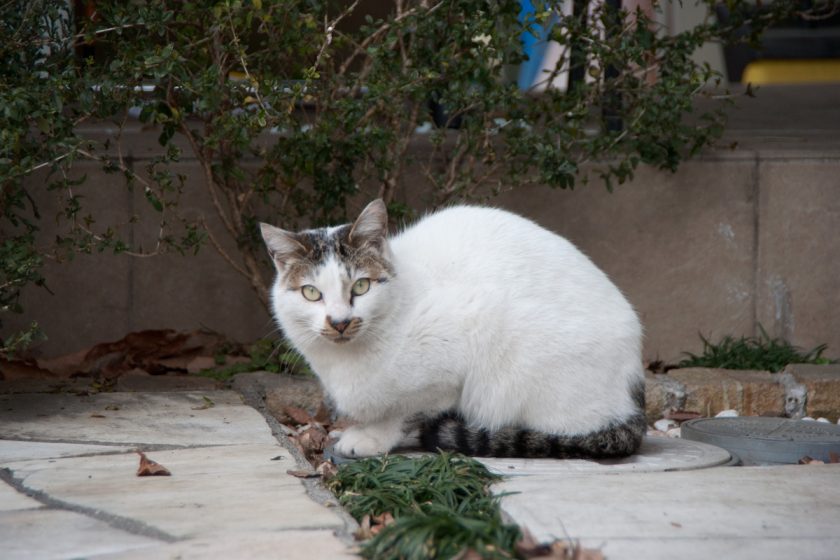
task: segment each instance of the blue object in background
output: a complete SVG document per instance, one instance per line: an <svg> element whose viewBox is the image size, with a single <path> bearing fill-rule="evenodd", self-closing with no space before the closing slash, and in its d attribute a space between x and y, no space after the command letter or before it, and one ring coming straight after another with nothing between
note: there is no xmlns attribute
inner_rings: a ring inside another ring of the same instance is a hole
<svg viewBox="0 0 840 560"><path fill-rule="evenodd" d="M524 51L528 59L520 65L517 83L519 88L524 91L530 90L534 85L542 79L541 75L544 70L544 61L546 48L552 27L558 20L558 15L553 12L548 22L544 25L533 23L529 31L523 32L521 36ZM521 10L519 16L520 22L524 22L528 19L532 19L535 12L535 8L530 0L520 0Z"/></svg>

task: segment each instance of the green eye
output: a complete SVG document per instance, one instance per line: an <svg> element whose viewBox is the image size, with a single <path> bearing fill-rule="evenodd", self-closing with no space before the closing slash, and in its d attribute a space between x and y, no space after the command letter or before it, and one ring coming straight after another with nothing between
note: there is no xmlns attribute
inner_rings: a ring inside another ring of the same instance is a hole
<svg viewBox="0 0 840 560"><path fill-rule="evenodd" d="M310 301L317 301L321 299L321 293L318 289L311 285L305 285L301 288L301 292L304 298Z"/></svg>
<svg viewBox="0 0 840 560"><path fill-rule="evenodd" d="M368 292L370 285L370 279L366 278L361 278L356 281L353 285L351 291L354 296L360 296Z"/></svg>

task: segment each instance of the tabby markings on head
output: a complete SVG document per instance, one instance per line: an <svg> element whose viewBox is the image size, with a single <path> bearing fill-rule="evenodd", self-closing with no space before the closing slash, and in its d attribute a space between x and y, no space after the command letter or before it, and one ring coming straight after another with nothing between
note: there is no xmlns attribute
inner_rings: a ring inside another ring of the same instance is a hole
<svg viewBox="0 0 840 560"><path fill-rule="evenodd" d="M349 277L352 270L364 271L372 278L380 282L385 282L394 275L393 267L381 253L381 248L370 243L355 245L350 238L351 225L347 224L333 229L322 228L302 231L294 237L306 251L290 261L283 277L284 284L297 286L310 271L325 264L332 256L343 265Z"/></svg>

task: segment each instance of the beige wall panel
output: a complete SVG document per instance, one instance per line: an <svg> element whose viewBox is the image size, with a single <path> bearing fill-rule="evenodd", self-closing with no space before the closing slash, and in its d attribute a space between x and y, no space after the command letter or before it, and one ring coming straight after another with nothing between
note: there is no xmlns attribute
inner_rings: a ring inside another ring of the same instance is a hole
<svg viewBox="0 0 840 560"><path fill-rule="evenodd" d="M759 201L760 223L757 294L757 319L771 335L786 337L792 342L809 350L818 344L827 343L829 347L827 354L832 357L840 357L840 163L836 159L763 161L759 169L762 188Z"/></svg>
<svg viewBox="0 0 840 560"><path fill-rule="evenodd" d="M728 333L751 333L753 312L754 190L754 163L747 161L697 161L684 164L677 174L642 167L632 183L618 186L612 194L596 183L573 191L554 190L538 187L514 191L500 199L504 206L521 213L571 240L614 280L639 312L646 331L644 356L648 359L676 360L682 351L698 352L702 347L698 333L715 338Z"/></svg>
<svg viewBox="0 0 840 560"><path fill-rule="evenodd" d="M270 334L274 329L273 323L246 279L234 270L207 242L196 255L189 253L183 256L175 252L149 259L138 259L133 262L132 291L133 298L132 325L133 330L164 327L185 330L206 327L242 341L249 341ZM189 218L204 217L222 246L234 257L238 254L232 239L228 236L209 199L200 166L192 160L170 166L172 171L187 176L178 210ZM156 240L159 215L146 201L139 189L135 194L134 202L137 213L141 218L136 226L136 237L150 247ZM137 161L138 173L145 162Z"/></svg>
<svg viewBox="0 0 840 560"><path fill-rule="evenodd" d="M131 259L123 255L114 256L110 250L104 253L78 254L71 260L60 263L46 258L42 273L46 279L49 290L32 286L23 291L21 301L24 311L22 315L10 315L2 333L4 337L36 320L48 338L41 346L49 355L68 353L96 343L120 338L130 329L131 315L130 273ZM93 230L100 232L109 226L122 225L119 230L124 237L128 237L130 213L128 192L115 175L102 173L99 164L82 162L75 165L70 177L75 179L87 174L87 183L72 187L74 195L81 196L82 210L78 216L93 215L97 221L89 227ZM36 174L27 181L30 193L37 205L41 215L39 241L39 247L47 247L68 230L68 222L58 219L68 192L48 191L45 174Z"/></svg>

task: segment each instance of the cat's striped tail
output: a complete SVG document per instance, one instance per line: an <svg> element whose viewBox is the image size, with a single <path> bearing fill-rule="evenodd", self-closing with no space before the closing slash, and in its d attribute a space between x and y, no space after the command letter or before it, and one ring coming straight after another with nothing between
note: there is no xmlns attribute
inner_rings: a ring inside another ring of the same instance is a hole
<svg viewBox="0 0 840 560"><path fill-rule="evenodd" d="M601 459L618 458L630 455L638 450L647 428L645 416L641 411L623 422L614 422L602 429L582 435L556 435L526 429L506 428L494 432L470 427L457 412L447 412L440 415L422 420L419 425L419 437L422 448L431 451L456 451L466 455L482 457L564 458Z"/></svg>

